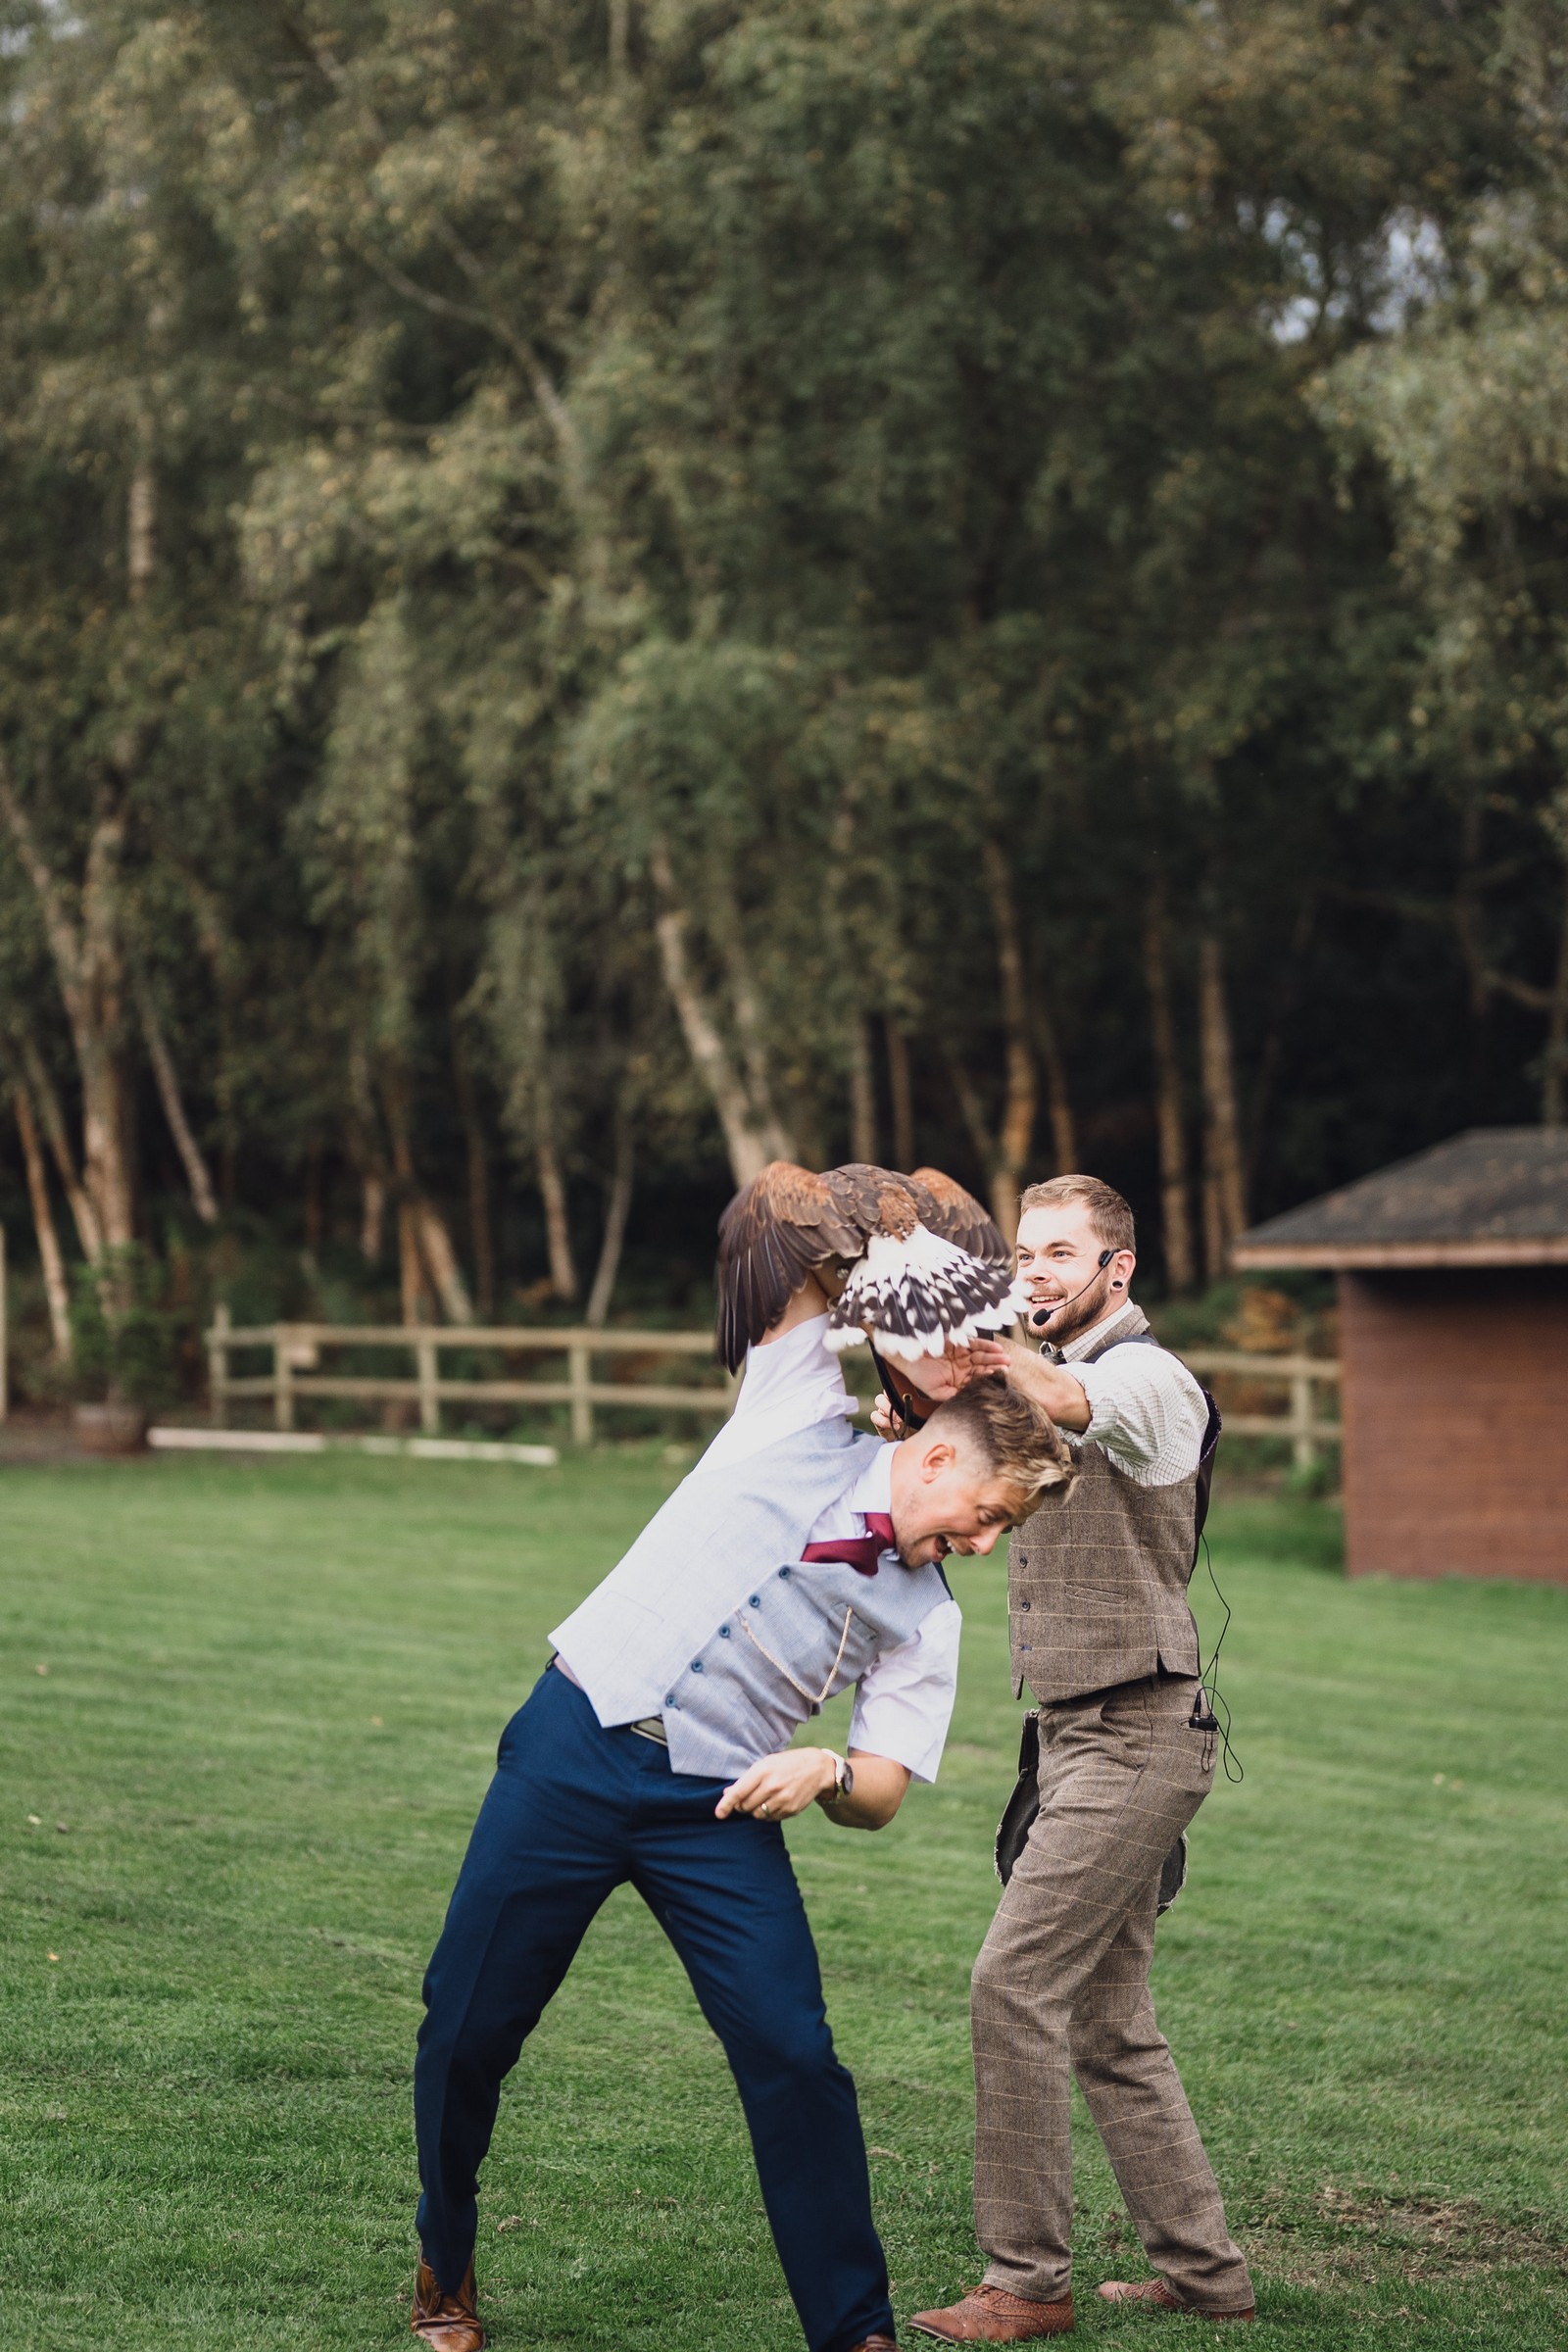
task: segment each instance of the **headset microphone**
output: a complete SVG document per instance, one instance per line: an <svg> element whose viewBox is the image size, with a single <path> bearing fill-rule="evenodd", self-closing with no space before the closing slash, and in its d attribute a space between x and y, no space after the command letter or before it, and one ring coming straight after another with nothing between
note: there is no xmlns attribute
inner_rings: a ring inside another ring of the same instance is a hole
<svg viewBox="0 0 1568 2352"><path fill-rule="evenodd" d="M1085 1295L1115 1255L1115 1250L1107 1248L1102 1251L1097 1262L1096 1274L1079 1291L1068 1298L1032 1310L1028 1321L1037 1330L1044 1331L1054 1315Z"/></svg>

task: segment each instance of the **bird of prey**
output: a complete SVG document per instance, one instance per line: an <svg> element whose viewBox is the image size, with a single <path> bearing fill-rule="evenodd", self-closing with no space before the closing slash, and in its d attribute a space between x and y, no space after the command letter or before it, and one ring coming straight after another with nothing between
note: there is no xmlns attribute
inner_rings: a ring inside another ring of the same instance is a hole
<svg viewBox="0 0 1568 2352"><path fill-rule="evenodd" d="M844 1348L866 1337L885 1354L911 1361L1011 1324L1021 1309L1014 1296L1010 1253L998 1228L971 1195L942 1172L924 1167L908 1177L868 1163L853 1163L818 1174L785 1161L771 1162L733 1199L720 1221L717 1271L717 1345L727 1370L738 1369L750 1345L760 1342L808 1276L816 1275L831 1298L829 1344Z"/></svg>

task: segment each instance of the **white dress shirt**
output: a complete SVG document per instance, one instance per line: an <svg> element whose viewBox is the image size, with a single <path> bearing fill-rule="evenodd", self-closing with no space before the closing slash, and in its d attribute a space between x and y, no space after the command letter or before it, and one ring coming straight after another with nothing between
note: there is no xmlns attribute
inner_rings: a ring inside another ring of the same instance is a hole
<svg viewBox="0 0 1568 2352"><path fill-rule="evenodd" d="M1207 1403L1199 1382L1177 1356L1160 1347L1121 1345L1094 1364L1079 1360L1135 1314L1132 1301L1055 1349L1047 1342L1042 1349L1081 1386L1091 1409L1091 1420L1080 1438L1100 1445L1133 1482L1152 1489L1174 1484L1191 1476L1199 1464L1207 1424Z"/></svg>
<svg viewBox="0 0 1568 2352"><path fill-rule="evenodd" d="M912 1640L879 1651L858 1687L849 1745L898 1762L922 1782L935 1780L955 1702L962 1613L951 1597L930 1610ZM711 1463L729 1466L819 1421L855 1413L838 1353L827 1346L828 1317L824 1314L800 1324L777 1340L750 1348L735 1410L697 1465L698 1474ZM882 1445L852 1488L821 1514L810 1530L810 1543L866 1535L866 1513L891 1514L892 1445ZM883 1550L879 1574L904 1573L894 1550Z"/></svg>

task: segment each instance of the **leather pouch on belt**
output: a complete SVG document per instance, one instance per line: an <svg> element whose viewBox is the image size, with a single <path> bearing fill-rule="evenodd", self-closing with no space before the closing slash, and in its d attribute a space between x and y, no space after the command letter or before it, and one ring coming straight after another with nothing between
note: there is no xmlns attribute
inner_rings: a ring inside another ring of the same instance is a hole
<svg viewBox="0 0 1568 2352"><path fill-rule="evenodd" d="M995 1867L1000 1880L1005 1887L1028 1839L1039 1812L1039 1710L1030 1709L1022 1719L1017 1782L1005 1804L995 1838ZM1157 1913L1164 1914L1181 1894L1186 1881L1188 1852L1185 1834L1180 1835L1161 1865Z"/></svg>

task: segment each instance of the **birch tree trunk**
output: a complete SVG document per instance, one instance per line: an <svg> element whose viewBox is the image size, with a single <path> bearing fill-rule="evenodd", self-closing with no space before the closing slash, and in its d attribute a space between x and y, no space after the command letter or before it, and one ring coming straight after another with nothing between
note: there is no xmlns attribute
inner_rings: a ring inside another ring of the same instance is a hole
<svg viewBox="0 0 1568 2352"><path fill-rule="evenodd" d="M105 808L94 827L88 852L74 982L67 997L82 1084L84 1179L106 1245L112 1249L127 1248L134 1240L134 1182L127 1150L127 1119L122 1053L124 974L120 928L119 882L124 833L123 813L117 807Z"/></svg>
<svg viewBox="0 0 1568 2352"><path fill-rule="evenodd" d="M544 1209L551 1289L560 1300L569 1301L578 1296L578 1281L570 1241L567 1196L555 1141L553 1093L542 1065L536 1081L535 1150L537 1180Z"/></svg>
<svg viewBox="0 0 1568 2352"><path fill-rule="evenodd" d="M760 1114L720 1034L691 963L689 945L690 914L679 899L666 844L656 838L649 863L657 895L655 928L665 985L677 1014L692 1061L707 1087L723 1133L736 1187L747 1185L772 1159L794 1157L791 1142L765 1108Z"/></svg>
<svg viewBox="0 0 1568 2352"><path fill-rule="evenodd" d="M397 1203L401 1318L405 1328L423 1321L424 1281L413 1201L405 1199Z"/></svg>
<svg viewBox="0 0 1568 2352"><path fill-rule="evenodd" d="M368 1167L362 1171L362 1207L360 1241L362 1256L368 1265L379 1263L383 1248L387 1189L384 1177L376 1169Z"/></svg>
<svg viewBox="0 0 1568 2352"><path fill-rule="evenodd" d="M912 1171L916 1160L911 1073L907 1036L901 1025L889 1014L885 1023L893 1129L894 1161L897 1168L906 1174Z"/></svg>
<svg viewBox="0 0 1568 2352"><path fill-rule="evenodd" d="M487 1141L476 1093L467 1043L459 1018L453 1016L454 1073L457 1098L466 1140L468 1186L468 1207L475 1281L475 1304L480 1321L487 1323L493 1318L495 1307L494 1256Z"/></svg>
<svg viewBox="0 0 1568 2352"><path fill-rule="evenodd" d="M89 1263L96 1264L102 1250L102 1235L92 1203L78 1176L67 1131L63 1109L51 1076L30 1032L21 1034L20 1049L30 1093L70 1205L82 1252Z"/></svg>
<svg viewBox="0 0 1568 2352"><path fill-rule="evenodd" d="M1162 1237L1167 1282L1174 1293L1185 1293L1195 1286L1197 1271L1190 1199L1181 1068L1172 1004L1167 908L1163 878L1156 877L1151 886L1146 906L1144 944L1155 1078L1155 1102L1161 1186Z"/></svg>
<svg viewBox="0 0 1568 2352"><path fill-rule="evenodd" d="M173 1061L145 976L136 971L133 980L139 1017L162 1106L184 1168L196 1212L209 1227L218 1223L219 1211L208 1167L186 1113Z"/></svg>
<svg viewBox="0 0 1568 2352"><path fill-rule="evenodd" d="M324 1226L323 1188L323 1149L319 1138L313 1138L307 1148L304 1165L303 1212L305 1257L313 1280L318 1269Z"/></svg>
<svg viewBox="0 0 1568 2352"><path fill-rule="evenodd" d="M13 1082L13 1102L18 1124L52 1335L52 1353L57 1363L68 1362L72 1353L72 1334L67 1274L50 1204L46 1164L33 1106L25 1080L20 1077Z"/></svg>
<svg viewBox="0 0 1568 2352"><path fill-rule="evenodd" d="M450 1323L461 1325L474 1323L474 1309L465 1282L447 1223L433 1202L421 1193L413 1201L414 1226L420 1258L435 1294Z"/></svg>
<svg viewBox="0 0 1568 2352"><path fill-rule="evenodd" d="M982 864L995 926L1004 1047L1004 1086L1003 1105L993 1143L989 1172L992 1212L1009 1246L1017 1234L1018 1195L1027 1169L1039 1096L1021 929L1011 871L1003 848L993 832L987 831L982 842Z"/></svg>
<svg viewBox="0 0 1568 2352"><path fill-rule="evenodd" d="M128 600L134 606L143 602L154 575L157 558L156 541L157 505L156 482L152 460L150 424L144 419L138 431L137 447L129 485L126 513L126 569Z"/></svg>
<svg viewBox="0 0 1568 2352"><path fill-rule="evenodd" d="M1242 1142L1236 1092L1232 1035L1224 985L1222 952L1217 934L1208 929L1200 941L1200 1038L1205 1115L1205 1242L1210 1279L1216 1278L1228 1262L1229 1245L1248 1224Z"/></svg>
<svg viewBox="0 0 1568 2352"><path fill-rule="evenodd" d="M609 34L609 67L612 85L623 81L628 69L630 34L631 0L611 0Z"/></svg>
<svg viewBox="0 0 1568 2352"><path fill-rule="evenodd" d="M741 1048L753 1119L769 1142L769 1157L794 1158L796 1149L775 1106L762 1016L743 940L738 910L725 906L723 920L723 957L729 981L731 1021Z"/></svg>
<svg viewBox="0 0 1568 2352"><path fill-rule="evenodd" d="M5 769L0 768L0 808L38 903L74 1048L82 1096L83 1182L104 1246L126 1248L134 1240L134 1187L122 1049L125 977L121 922L120 872L125 830L124 810L110 791L101 791L91 829L77 916L69 912L64 887L43 854Z"/></svg>
<svg viewBox="0 0 1568 2352"><path fill-rule="evenodd" d="M854 1016L852 1032L851 1100L851 1158L863 1163L875 1163L877 1159L877 1131L875 1092L870 1024L864 1012Z"/></svg>
<svg viewBox="0 0 1568 2352"><path fill-rule="evenodd" d="M1048 1113L1051 1125L1056 1175L1076 1171L1078 1161L1075 1119L1069 1091L1066 1068L1055 1022L1037 998L1035 1009L1041 1055L1045 1065Z"/></svg>
<svg viewBox="0 0 1568 2352"><path fill-rule="evenodd" d="M180 869L194 910L198 938L213 976L218 1033L218 1058L214 1081L220 1142L220 1197L223 1207L232 1209L236 1195L238 1128L235 1105L234 1005L238 990L237 960L222 921L218 898L188 869Z"/></svg>
<svg viewBox="0 0 1568 2352"><path fill-rule="evenodd" d="M622 1251L634 1182L634 1139L631 1121L623 1102L616 1102L614 1163L607 1202L601 1248L585 1312L585 1320L590 1327L601 1328L607 1319Z"/></svg>
<svg viewBox="0 0 1568 2352"><path fill-rule="evenodd" d="M407 1079L400 1073L382 1086L393 1152L393 1167L399 1194L400 1274L406 1298L410 1287L408 1252L412 1246L417 1264L451 1323L472 1324L473 1310L445 1220L419 1188L414 1160L409 1121Z"/></svg>

